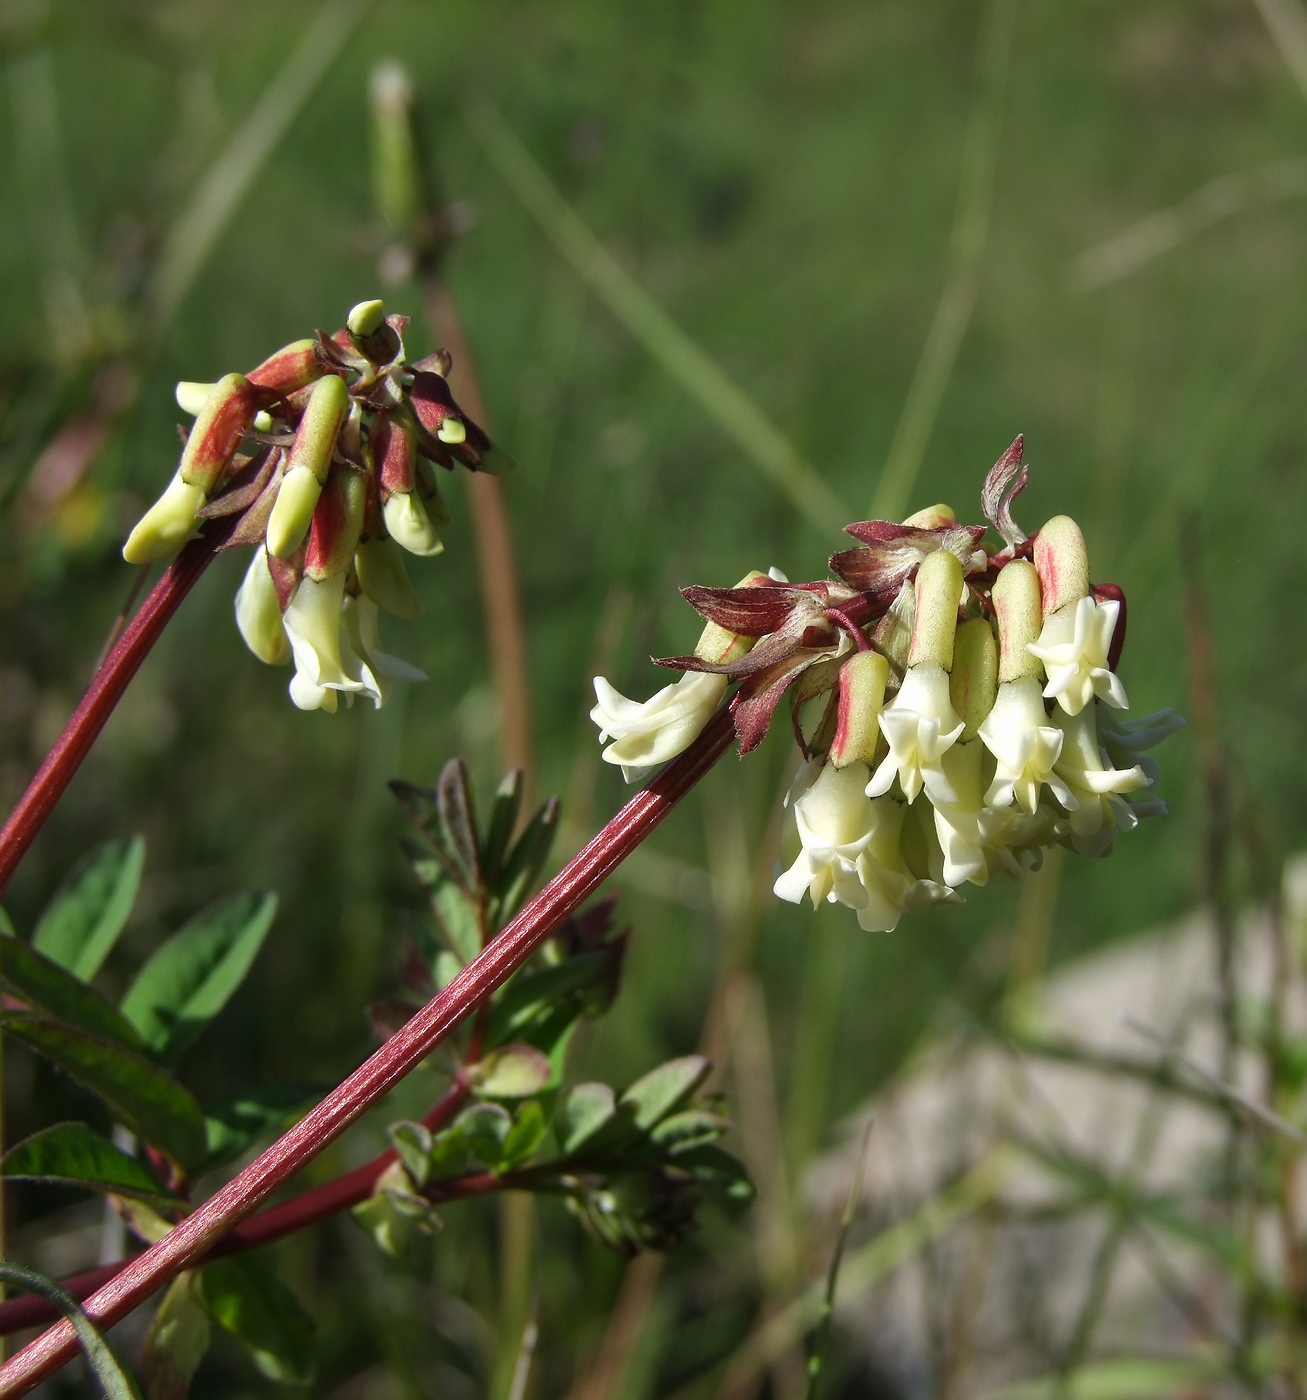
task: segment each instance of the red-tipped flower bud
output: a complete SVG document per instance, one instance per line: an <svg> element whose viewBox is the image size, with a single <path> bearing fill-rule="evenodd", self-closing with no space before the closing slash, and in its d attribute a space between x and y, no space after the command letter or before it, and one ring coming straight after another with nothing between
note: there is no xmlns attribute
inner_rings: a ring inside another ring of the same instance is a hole
<svg viewBox="0 0 1307 1400"><path fill-rule="evenodd" d="M884 704L885 689L889 674L889 662L880 653L869 650L856 653L843 663L839 671L837 722L829 753L830 761L839 769L857 761L871 766L874 761L880 736L879 718Z"/></svg>
<svg viewBox="0 0 1307 1400"><path fill-rule="evenodd" d="M366 481L363 473L337 462L333 467L313 513L306 552L304 575L319 582L347 571L354 557L362 529L366 500Z"/></svg>
<svg viewBox="0 0 1307 1400"><path fill-rule="evenodd" d="M180 480L187 485L197 487L208 497L213 494L237 449L242 438L249 430L264 394L241 375L232 373L219 380L207 398L187 439L179 469Z"/></svg>
<svg viewBox="0 0 1307 1400"><path fill-rule="evenodd" d="M250 382L287 395L321 378L326 370L316 354L316 342L310 338L290 343L264 361L247 375Z"/></svg>

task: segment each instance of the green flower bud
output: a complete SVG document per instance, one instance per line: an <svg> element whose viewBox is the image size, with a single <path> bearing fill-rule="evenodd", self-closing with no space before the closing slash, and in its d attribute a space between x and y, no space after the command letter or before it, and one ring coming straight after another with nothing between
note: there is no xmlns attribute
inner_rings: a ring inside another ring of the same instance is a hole
<svg viewBox="0 0 1307 1400"><path fill-rule="evenodd" d="M454 445L466 442L467 434L465 425L460 418L448 417L441 421L436 435L441 442Z"/></svg>
<svg viewBox="0 0 1307 1400"><path fill-rule="evenodd" d="M401 551L393 539L375 538L360 544L354 558L360 586L365 596L396 617L412 620L422 615L424 607L407 574Z"/></svg>
<svg viewBox="0 0 1307 1400"><path fill-rule="evenodd" d="M303 339L288 344L263 362L246 376L250 382L283 394L289 394L312 383L324 375L325 367L318 357L316 343L314 339Z"/></svg>
<svg viewBox="0 0 1307 1400"><path fill-rule="evenodd" d="M297 549L307 534L323 487L315 475L307 466L299 466L287 471L281 481L266 530L266 541L269 554L277 558L285 558Z"/></svg>
<svg viewBox="0 0 1307 1400"><path fill-rule="evenodd" d="M350 407L349 393L344 381L336 375L326 375L315 383L287 459L287 473L298 467L308 467L320 484L325 483L330 468L337 439Z"/></svg>
<svg viewBox="0 0 1307 1400"><path fill-rule="evenodd" d="M199 487L207 497L213 494L234 455L242 437L250 429L261 395L259 389L239 374L228 374L218 381L205 401L187 439L179 469L180 479L188 485Z"/></svg>
<svg viewBox="0 0 1307 1400"><path fill-rule="evenodd" d="M151 563L175 553L191 535L198 522L198 512L206 503L205 494L199 486L185 483L178 473L165 491L134 528L123 548L123 557L128 563L141 565Z"/></svg>
<svg viewBox="0 0 1307 1400"><path fill-rule="evenodd" d="M1043 616L1052 615L1089 594L1090 588L1087 551L1081 530L1074 520L1067 516L1056 516L1047 522L1036 535L1033 544L1034 563L1042 589Z"/></svg>
<svg viewBox="0 0 1307 1400"><path fill-rule="evenodd" d="M933 663L948 671L952 665L958 608L963 590L962 564L949 550L937 550L925 558L919 567L916 582L916 610L908 666Z"/></svg>
<svg viewBox="0 0 1307 1400"><path fill-rule="evenodd" d="M1029 650L1029 644L1038 641L1043 624L1043 613L1040 578L1035 566L1025 560L1014 560L1001 570L992 590L992 599L997 615L1001 649L999 679L1001 683L1043 675L1042 663Z"/></svg>
<svg viewBox="0 0 1307 1400"><path fill-rule="evenodd" d="M950 676L950 698L953 708L964 723L962 741L973 739L993 707L998 687L998 650L990 623L986 618L976 618L961 624L956 632L952 670Z"/></svg>
<svg viewBox="0 0 1307 1400"><path fill-rule="evenodd" d="M255 552L235 599L235 614L238 628L246 644L257 658L269 665L279 665L290 661L291 649L285 630L276 586L271 574L266 550L261 547Z"/></svg>
<svg viewBox="0 0 1307 1400"><path fill-rule="evenodd" d="M352 563L361 533L366 505L367 483L364 474L342 464L334 464L314 511L306 550L304 576L319 581L347 572Z"/></svg>
<svg viewBox="0 0 1307 1400"><path fill-rule="evenodd" d="M946 504L940 503L916 512L904 519L903 525L924 529L934 529L947 526L951 527L959 524L952 508Z"/></svg>
<svg viewBox="0 0 1307 1400"><path fill-rule="evenodd" d="M388 497L383 506L383 514L387 530L397 543L410 552L423 557L430 557L441 553L444 547L433 526L424 504L416 492L395 492Z"/></svg>
<svg viewBox="0 0 1307 1400"><path fill-rule="evenodd" d="M384 302L378 298L357 304L351 310L347 318L347 327L351 334L357 337L366 337L371 335L385 323L385 313Z"/></svg>
<svg viewBox="0 0 1307 1400"><path fill-rule="evenodd" d="M877 651L858 651L843 663L839 673L836 729L829 752L830 761L837 769L859 761L870 766L874 761L880 738L879 718L884 705L885 690L889 675L889 661Z"/></svg>
<svg viewBox="0 0 1307 1400"><path fill-rule="evenodd" d="M215 387L214 383L206 383L187 381L179 381L175 387L175 396L178 406L191 417L197 417L203 409L210 395Z"/></svg>

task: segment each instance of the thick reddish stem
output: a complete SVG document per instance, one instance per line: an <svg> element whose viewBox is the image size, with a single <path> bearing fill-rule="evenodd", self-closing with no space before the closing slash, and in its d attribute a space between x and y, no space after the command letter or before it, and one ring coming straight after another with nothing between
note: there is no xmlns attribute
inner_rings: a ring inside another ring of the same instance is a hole
<svg viewBox="0 0 1307 1400"><path fill-rule="evenodd" d="M546 936L585 900L725 753L735 735L732 714L728 706L717 713L691 748L666 766L454 980L300 1122L162 1240L136 1258L86 1302L86 1312L98 1325L109 1326L120 1320L183 1269L191 1267L430 1053L436 1045L523 963ZM77 1342L71 1325L61 1321L0 1367L0 1397L21 1396L77 1353Z"/></svg>
<svg viewBox="0 0 1307 1400"><path fill-rule="evenodd" d="M266 1245L368 1199L379 1177L396 1159L397 1154L390 1149L353 1170L285 1202L259 1212L233 1230L199 1263ZM40 1295L27 1294L0 1304L0 1336L58 1319L60 1313ZM118 1275L138 1254L60 1281L61 1287L82 1301ZM421 1120L433 1132L447 1122L465 1102L471 1090L467 1082L459 1079ZM481 1192L458 1190L443 1199Z"/></svg>
<svg viewBox="0 0 1307 1400"><path fill-rule="evenodd" d="M61 735L0 832L0 892L4 889L18 864L83 761L135 673L175 611L202 574L234 526L234 517L209 523L168 568L110 652Z"/></svg>

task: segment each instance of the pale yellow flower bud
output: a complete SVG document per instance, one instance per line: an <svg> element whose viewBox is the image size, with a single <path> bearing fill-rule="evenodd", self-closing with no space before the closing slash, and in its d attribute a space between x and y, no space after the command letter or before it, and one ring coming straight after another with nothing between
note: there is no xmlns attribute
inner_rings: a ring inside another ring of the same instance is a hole
<svg viewBox="0 0 1307 1400"><path fill-rule="evenodd" d="M177 474L164 492L133 529L123 548L123 557L128 563L141 565L154 562L175 553L191 535L198 522L198 512L207 503L202 487L186 484Z"/></svg>
<svg viewBox="0 0 1307 1400"><path fill-rule="evenodd" d="M416 492L393 492L383 505L383 514L387 530L397 543L410 552L422 557L430 557L442 553L444 546L433 526L424 504Z"/></svg>
<svg viewBox="0 0 1307 1400"><path fill-rule="evenodd" d="M261 547L256 550L235 599L235 612L238 628L246 644L256 657L267 664L278 665L288 662L291 655L291 647L285 631L276 587L269 569L267 551Z"/></svg>

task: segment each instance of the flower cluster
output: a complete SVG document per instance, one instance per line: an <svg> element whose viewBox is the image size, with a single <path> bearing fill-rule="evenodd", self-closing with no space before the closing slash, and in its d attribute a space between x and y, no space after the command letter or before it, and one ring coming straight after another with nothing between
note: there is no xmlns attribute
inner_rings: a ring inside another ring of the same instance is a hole
<svg viewBox="0 0 1307 1400"><path fill-rule="evenodd" d="M787 798L797 836L797 855L775 883L775 894L792 902L829 900L853 907L863 928L889 931L910 907L959 898L957 887L1039 868L1045 848L1061 843L1090 858L1109 853L1117 833L1166 808L1153 794L1157 765L1139 755L1184 723L1172 710L1129 722L1113 717L1128 704L1117 670L1126 627L1125 597L1116 585L1091 585L1085 540L1073 519L1056 516L1030 540L1014 522L1010 507L1027 482L1020 437L989 473L982 496L982 512L1003 545L986 548L987 526L961 526L948 506L935 506L899 523L871 520L846 527L860 546L831 556L833 579L793 585L777 574L751 574L733 588L687 587L682 594L708 622L694 653L657 662L688 674L643 704L627 700L600 676L592 717L610 743L603 755L634 780L686 748L704 728L733 681L732 714L742 754L758 746L788 692L793 730L805 760ZM820 717L805 730L802 711L822 699Z"/></svg>
<svg viewBox="0 0 1307 1400"><path fill-rule="evenodd" d="M402 552L431 557L444 548L435 527L448 521L432 466L498 472L512 464L455 403L446 381L451 359L444 351L410 365L402 339L409 318L386 314L380 300L355 305L341 331L291 343L245 375L231 373L214 384L178 383L177 404L194 418L174 479L130 534L122 554L131 563L148 564L178 551L206 519L236 517L219 548L255 545L255 553L236 597L236 623L251 652L268 664L296 663L289 694L299 708L336 710L339 696L365 695L381 705L394 679L421 680L423 673L380 650L378 608L405 619L420 615L423 606L406 573Z"/></svg>

